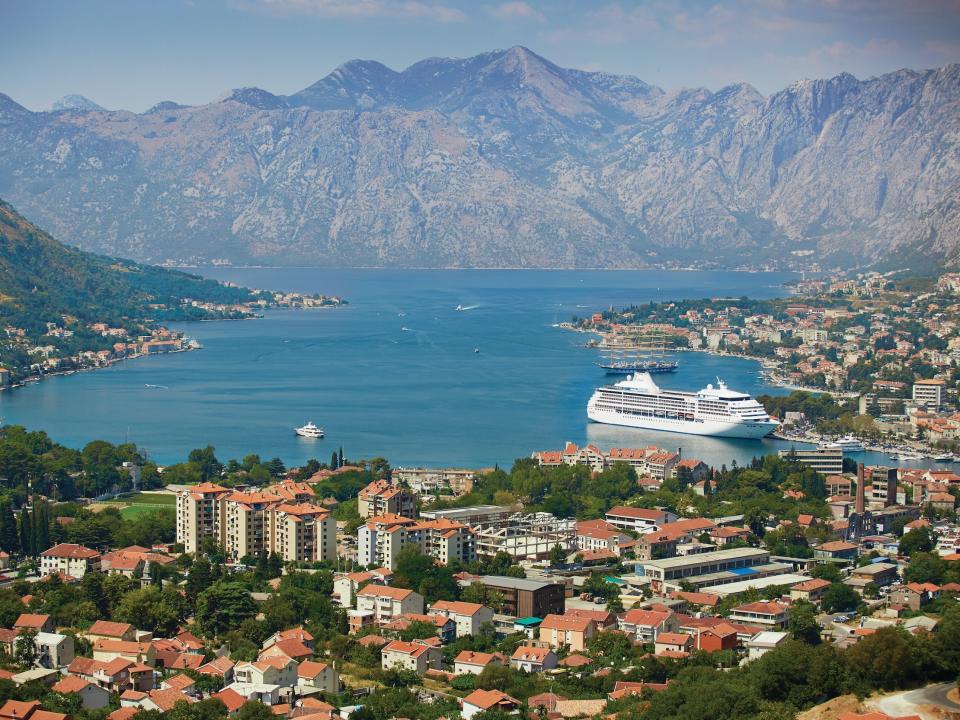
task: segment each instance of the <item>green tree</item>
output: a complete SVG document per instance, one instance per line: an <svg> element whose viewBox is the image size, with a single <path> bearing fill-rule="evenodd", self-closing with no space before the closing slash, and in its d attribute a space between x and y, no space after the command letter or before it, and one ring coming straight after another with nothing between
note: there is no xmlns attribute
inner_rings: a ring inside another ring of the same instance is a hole
<svg viewBox="0 0 960 720"><path fill-rule="evenodd" d="M915 553L920 552L930 552L934 546L934 542L928 527L919 527L911 530L902 537L899 544L899 553L911 556Z"/></svg>
<svg viewBox="0 0 960 720"><path fill-rule="evenodd" d="M237 627L246 619L254 617L257 613L256 605L246 588L238 582L221 581L201 592L197 598L195 618L206 634L215 636Z"/></svg>
<svg viewBox="0 0 960 720"><path fill-rule="evenodd" d="M856 608L860 601L860 597L853 589L848 586L838 582L834 582L826 591L822 597L821 604L822 609L826 612L848 611Z"/></svg>
<svg viewBox="0 0 960 720"><path fill-rule="evenodd" d="M924 551L919 551L911 554L910 564L904 572L904 580L908 582L928 582L940 584L943 580L948 568L948 563L936 553Z"/></svg>
<svg viewBox="0 0 960 720"><path fill-rule="evenodd" d="M550 566L556 567L564 565L566 561L566 553L558 542L551 548L549 556Z"/></svg>
<svg viewBox="0 0 960 720"><path fill-rule="evenodd" d="M820 640L820 626L817 620L817 609L812 603L804 601L798 601L788 608L788 629L795 639L811 644L818 644Z"/></svg>

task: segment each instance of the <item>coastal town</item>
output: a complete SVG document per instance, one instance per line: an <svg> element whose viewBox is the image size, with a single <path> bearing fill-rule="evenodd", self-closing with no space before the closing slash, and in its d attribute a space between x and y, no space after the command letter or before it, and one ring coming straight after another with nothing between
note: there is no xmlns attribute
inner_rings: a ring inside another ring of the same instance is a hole
<svg viewBox="0 0 960 720"><path fill-rule="evenodd" d="M329 461L292 468L254 456L221 464L212 448L194 450L182 464L156 468L126 447L87 447L77 456L10 425L0 432L0 459L13 447L33 446L58 462L73 484L32 481L51 461L38 458L31 471L0 460L9 493L0 505L0 684L6 697L0 716L10 720L145 719L149 717L328 718L612 718L709 717L712 702L697 690L709 685L720 698L735 696L744 714L765 707L786 718L817 704L829 719L932 718L956 710L960 639L960 475L947 471L823 464L822 459L790 452L758 459L748 467L717 468L659 447L611 448L573 445L534 451L509 469L391 467L386 460L352 461L335 451ZM910 691L927 685L922 701Z"/></svg>
<svg viewBox="0 0 960 720"><path fill-rule="evenodd" d="M723 298L646 304L617 311L600 312L564 323L563 327L597 334L600 338L587 343L603 352L630 351L657 336L669 350L688 350L741 356L758 360L767 383L831 396L833 402L805 403L809 396L795 395L792 402L766 398L767 410L784 422L779 435L787 439L818 443L844 435L856 435L873 448L915 457L949 455L960 449L960 416L957 412L957 365L960 355L960 274L949 273L932 280L897 280L897 274L871 272L840 280L803 280L793 283L794 296L769 300Z"/></svg>
<svg viewBox="0 0 960 720"><path fill-rule="evenodd" d="M121 361L159 354L200 349L201 344L178 330L172 330L155 321L133 322L128 319L118 324L100 320L85 322L71 315L63 315L58 322L44 322L39 330L10 324L3 326L0 338L0 390L38 381L49 375L70 373L107 367ZM223 303L185 298L174 309L158 303L151 305L150 310L158 318L201 320L228 320L257 319L267 308L285 308L304 309L340 307L346 303L341 297L260 291L252 291L255 299L241 303ZM224 287L238 287L225 282Z"/></svg>

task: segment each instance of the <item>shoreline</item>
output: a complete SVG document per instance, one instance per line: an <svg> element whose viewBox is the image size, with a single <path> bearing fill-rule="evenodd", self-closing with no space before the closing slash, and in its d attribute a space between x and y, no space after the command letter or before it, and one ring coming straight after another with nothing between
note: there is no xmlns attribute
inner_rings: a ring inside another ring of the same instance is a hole
<svg viewBox="0 0 960 720"><path fill-rule="evenodd" d="M43 382L46 378L67 376L106 369L125 362L143 359L159 355L171 355L203 350L202 346L192 347L187 346L178 350L166 351L162 353L140 353L130 356L111 359L100 365L52 371L39 376L30 376L18 382L0 388L0 392L20 389Z"/></svg>

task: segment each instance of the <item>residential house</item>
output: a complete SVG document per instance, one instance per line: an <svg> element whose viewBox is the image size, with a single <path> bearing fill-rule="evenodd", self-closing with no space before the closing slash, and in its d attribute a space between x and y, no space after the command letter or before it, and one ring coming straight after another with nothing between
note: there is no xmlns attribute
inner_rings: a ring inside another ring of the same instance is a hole
<svg viewBox="0 0 960 720"><path fill-rule="evenodd" d="M479 635L481 627L485 624L492 624L493 618L493 610L483 605L475 603L441 600L434 603L428 610L428 615L440 615L452 619L456 627L456 637L462 637Z"/></svg>
<svg viewBox="0 0 960 720"><path fill-rule="evenodd" d="M663 632L659 634L655 642L655 654L660 655L667 653L689 653L693 648L694 639L691 635L684 633Z"/></svg>
<svg viewBox="0 0 960 720"><path fill-rule="evenodd" d="M381 663L383 669L411 670L421 675L432 669L439 670L441 667L442 653L439 647L423 640L416 640L409 642L395 640L385 645L381 652Z"/></svg>
<svg viewBox="0 0 960 720"><path fill-rule="evenodd" d="M790 587L790 596L792 600L801 600L818 604L821 599L831 585L829 581L818 578L814 578L796 584Z"/></svg>
<svg viewBox="0 0 960 720"><path fill-rule="evenodd" d="M354 633L368 625L382 625L401 615L410 613L423 614L424 606L424 600L423 596L409 589L405 589L378 585L368 585L356 593L357 609L348 611L350 631Z"/></svg>
<svg viewBox="0 0 960 720"><path fill-rule="evenodd" d="M298 681L298 687L304 690L315 690L332 693L337 693L340 689L339 676L332 664L308 660L301 663L297 669Z"/></svg>
<svg viewBox="0 0 960 720"><path fill-rule="evenodd" d="M558 664L558 657L551 648L539 647L528 645L521 645L516 648L511 658L510 665L515 669L531 672L542 672L555 669Z"/></svg>
<svg viewBox="0 0 960 720"><path fill-rule="evenodd" d="M619 630L625 633L640 643L655 643L659 635L664 632L674 633L679 631L679 620L673 612L669 611L638 609L633 609L626 612L618 621Z"/></svg>
<svg viewBox="0 0 960 720"><path fill-rule="evenodd" d="M781 629L787 626L787 606L775 601L759 601L742 605L735 608L729 613L729 618L733 621L776 629Z"/></svg>
<svg viewBox="0 0 960 720"><path fill-rule="evenodd" d="M461 714L464 720L471 720L477 714L489 711L497 711L507 714L517 714L522 706L520 701L498 690L475 690L464 698L461 702Z"/></svg>
<svg viewBox="0 0 960 720"><path fill-rule="evenodd" d="M40 572L43 577L53 574L59 574L80 579L88 572L100 570L100 553L82 545L66 543L62 543L43 551L40 555Z"/></svg>
<svg viewBox="0 0 960 720"><path fill-rule="evenodd" d="M80 698L81 706L85 709L97 709L107 707L110 702L111 695L110 691L97 685L86 679L73 675L68 675L53 685L52 690L59 693L74 695Z"/></svg>
<svg viewBox="0 0 960 720"><path fill-rule="evenodd" d="M596 633L596 624L588 618L550 614L545 617L539 627L539 638L541 642L556 650L566 646L573 651L586 651L588 641Z"/></svg>
<svg viewBox="0 0 960 720"><path fill-rule="evenodd" d="M504 665L504 657L498 653L487 653L464 650L459 653L454 659L454 675L460 675L469 674L478 675L487 667L491 665Z"/></svg>

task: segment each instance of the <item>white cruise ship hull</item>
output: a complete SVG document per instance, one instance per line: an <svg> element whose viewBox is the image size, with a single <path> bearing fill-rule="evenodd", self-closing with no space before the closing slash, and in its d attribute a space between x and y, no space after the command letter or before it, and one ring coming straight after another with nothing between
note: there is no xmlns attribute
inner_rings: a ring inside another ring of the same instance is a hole
<svg viewBox="0 0 960 720"><path fill-rule="evenodd" d="M755 421L751 422L708 420L699 420L691 421L665 417L628 415L610 411L600 410L588 405L588 418L595 422L612 425L705 436L752 439L761 439L773 431L779 425L774 421Z"/></svg>

